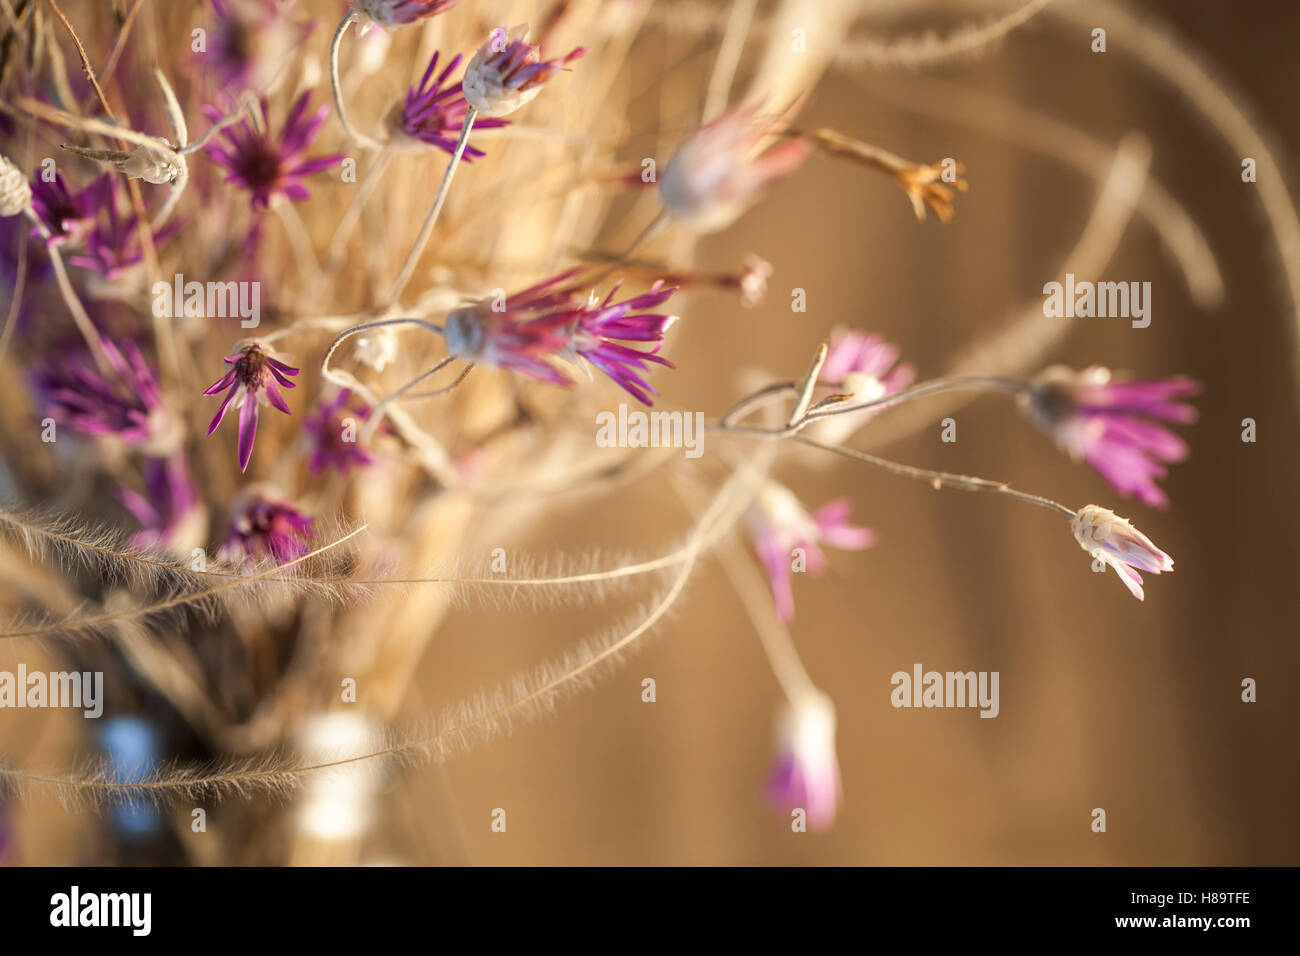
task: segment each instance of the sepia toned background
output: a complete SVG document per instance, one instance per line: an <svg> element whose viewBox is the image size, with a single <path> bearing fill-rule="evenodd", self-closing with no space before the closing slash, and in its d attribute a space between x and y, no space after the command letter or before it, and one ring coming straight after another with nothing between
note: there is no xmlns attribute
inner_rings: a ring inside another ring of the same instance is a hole
<svg viewBox="0 0 1300 956"><path fill-rule="evenodd" d="M537 720L441 765L413 765L392 778L358 858L364 863L527 864L1294 864L1300 861L1297 713L1297 560L1297 322L1257 184L1242 184L1238 156L1188 100L1123 43L1123 28L1097 13L1110 49L1092 54L1089 28L1049 10L974 59L913 73L845 63L812 91L800 123L832 127L915 160L960 159L970 183L952 223L917 222L906 199L882 176L818 155L731 229L698 244L696 265L724 271L752 251L774 264L766 302L749 310L722 293L689 295L668 353L679 369L659 384L673 406L718 415L754 381L795 377L833 326L882 331L926 379L1042 301L1042 284L1056 278L1097 202L1098 180L1056 154L1073 144L1004 102L1083 132L1110 151L1133 130L1152 144L1150 175L1183 205L1204 234L1223 275L1223 303L1201 307L1156 232L1138 215L1096 279L1152 282L1152 326L1140 330L1114 319L1078 319L1042 363L1103 364L1144 376L1189 375L1205 383L1188 459L1164 483L1174 505L1163 514L1118 497L1092 471L1071 464L997 395L891 426L888 413L859 433L857 444L906 463L995 478L1076 506L1095 501L1128 517L1176 560L1175 574L1150 579L1141 605L1109 574L1096 576L1060 518L996 497L941 490L837 460L792 455L776 472L811 506L847 494L879 540L870 552L832 554L825 577L799 576L794 636L811 676L836 702L844 802L833 830L799 835L762 801L779 698L742 601L714 561L706 560L672 614L621 667ZM1215 72L1273 147L1289 188L1300 188L1295 50L1300 10L1290 1L1138 0L1121 4ZM399 714L410 724L615 622L629 607L512 611L468 601L441 625ZM503 544L513 553L654 554L676 541L691 519L661 483L648 478L603 496L559 496L546 520ZM999 671L1002 711L991 721L970 710L892 709L889 676L919 663L927 669ZM672 63L677 83L706 85L718 41L666 8L636 43L631 68L647 80ZM78 863L95 859L93 818L40 806L21 814L18 863ZM924 14L868 2L842 48L862 39L951 27L1009 5L954 2ZM55 754L77 728L24 720L27 754ZM941 443L939 418L955 417L958 441ZM1258 703L1240 701L1244 677L1258 681ZM507 833L490 831L493 809L508 811ZM1243 418L1258 422L1258 442L1241 442ZM792 289L807 290L807 312L790 311ZM1107 810L1107 833L1089 829L1095 807ZM643 678L656 680L657 702L641 702Z"/></svg>

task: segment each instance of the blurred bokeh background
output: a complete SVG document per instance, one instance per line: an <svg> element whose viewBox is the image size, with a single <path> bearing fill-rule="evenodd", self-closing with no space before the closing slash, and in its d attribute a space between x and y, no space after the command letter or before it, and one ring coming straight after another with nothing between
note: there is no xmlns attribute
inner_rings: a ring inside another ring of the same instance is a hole
<svg viewBox="0 0 1300 956"><path fill-rule="evenodd" d="M892 184L852 164L817 156L729 230L699 242L695 265L724 271L753 251L774 265L766 302L748 310L726 295L690 295L672 345L671 404L716 415L742 393L748 368L775 379L800 375L817 344L837 325L882 332L929 378L1039 304L1088 223L1101 187L1096 176L1058 154L1080 155L1070 129L1110 152L1133 130L1151 142L1151 173L1203 232L1223 278L1222 304L1199 305L1159 233L1137 214L1096 279L1152 282L1152 324L1144 330L1110 319L1077 319L1038 364L1105 365L1150 377L1184 373L1205 383L1188 459L1163 482L1174 504L1163 514L1118 497L1091 470L1070 464L999 396L891 424L888 413L859 433L857 444L903 462L1000 479L1076 506L1095 501L1128 517L1176 559L1176 573L1150 580L1141 605L1110 575L1093 574L1063 520L999 497L940 490L850 463L797 454L776 471L810 505L847 494L879 543L866 553L834 553L824 577L798 576L793 635L811 675L837 704L844 803L830 832L798 835L763 803L779 695L742 602L714 561L705 561L671 616L621 667L537 720L442 764L406 767L388 783L357 857L363 861L450 864L1296 864L1300 858L1296 672L1297 571L1297 321L1258 186L1241 182L1241 160L1186 95L1157 73L1125 22L1089 14L1109 34L1106 54L1092 53L1089 27L1049 9L980 55L916 72L852 62L855 41L951 27L1010 8L1011 4L869 4L839 45L843 59L811 92L800 123L829 126L918 161L958 157L971 184L950 224L920 222ZM1219 77L1274 151L1289 189L1300 188L1295 59L1300 9L1288 0L1249 3L1132 0L1121 5ZM559 651L618 616L596 607L511 612L471 602L449 615L422 659L396 723L417 724L439 708ZM524 555L590 550L652 554L676 540L690 520L663 484L650 477L604 496L558 497L546 520L504 546ZM648 85L668 65L678 89L707 85L727 5L667 3L643 28L629 62ZM970 710L893 709L889 675L919 663L927 669L1000 671L1001 713L991 721ZM16 863L76 863L92 858L96 818L48 805L19 811ZM76 726L2 714L7 754L20 762L54 761ZM939 418L956 418L958 441L941 442ZM1241 702L1245 677L1258 681L1258 703ZM807 312L790 311L792 289L807 290ZM1258 442L1242 443L1242 419L1258 422ZM657 703L641 702L643 678L657 681ZM508 811L507 833L491 831L493 809ZM1107 811L1107 833L1090 829L1095 807Z"/></svg>

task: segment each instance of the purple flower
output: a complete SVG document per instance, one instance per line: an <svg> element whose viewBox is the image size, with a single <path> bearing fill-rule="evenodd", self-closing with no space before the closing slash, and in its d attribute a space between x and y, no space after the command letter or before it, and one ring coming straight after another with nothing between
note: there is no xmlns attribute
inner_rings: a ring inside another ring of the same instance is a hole
<svg viewBox="0 0 1300 956"><path fill-rule="evenodd" d="M1195 409L1178 400L1199 393L1200 383L1184 378L1112 383L1110 370L1096 366L1079 373L1058 365L1041 373L1021 400L1030 415L1072 458L1085 460L1122 494L1134 496L1150 507L1166 508L1170 500L1154 481L1168 474L1164 464L1182 461L1188 454L1187 444L1157 422L1188 424L1196 419Z"/></svg>
<svg viewBox="0 0 1300 956"><path fill-rule="evenodd" d="M226 182L249 190L252 194L252 206L265 210L278 195L294 201L308 199L310 194L301 179L341 162L344 157L340 154L307 159L303 157L329 113L329 106L323 105L310 116L306 115L312 91L304 91L291 108L283 129L278 136L271 131L266 98L259 100L262 117L261 131L246 116L238 123L225 127L220 134L225 144L213 143L206 147L213 160L228 170ZM203 112L215 121L223 115L213 107L205 107Z"/></svg>
<svg viewBox="0 0 1300 956"><path fill-rule="evenodd" d="M577 270L571 270L496 302L489 299L451 312L447 317L444 337L449 354L470 362L486 364L516 372L547 383L566 386L571 382L545 360L566 349L568 342L566 327L573 322L575 306L571 290L553 288L575 274Z"/></svg>
<svg viewBox="0 0 1300 956"><path fill-rule="evenodd" d="M433 75L439 60L439 53L435 52L419 85L409 89L404 106L397 118L404 133L412 138L450 153L454 153L469 105L464 97L461 83L443 87L462 60L460 55L455 56L435 79ZM495 128L510 125L507 120L487 118L476 121L476 128ZM467 145L463 154L465 162L485 155L483 151Z"/></svg>
<svg viewBox="0 0 1300 956"><path fill-rule="evenodd" d="M788 707L781 716L778 728L777 759L768 783L768 797L774 808L787 813L799 808L805 812L808 825L814 830L827 830L834 821L842 791L835 745L836 717L833 705L828 697L819 691L813 691Z"/></svg>
<svg viewBox="0 0 1300 956"><path fill-rule="evenodd" d="M241 471L246 469L250 460L256 435L260 403L266 401L286 415L291 413L280 390L281 386L292 389L295 385L285 376L296 376L300 371L271 356L256 343L236 354L223 358L231 367L221 379L205 390L204 395L214 395L226 391L226 396L206 431L209 436L219 426L232 402L237 396L240 415L238 435L238 452Z"/></svg>
<svg viewBox="0 0 1300 956"><path fill-rule="evenodd" d="M313 30L310 23L295 24L289 18L292 4L269 3L264 0L210 0L216 20L208 31L207 51L200 56L202 64L212 70L221 89L229 91L260 90L268 85L282 66L285 58Z"/></svg>
<svg viewBox="0 0 1300 956"><path fill-rule="evenodd" d="M658 183L661 201L671 215L701 232L717 231L729 225L744 212L767 183L791 174L803 163L813 147L803 138L788 139L759 154L762 147L777 131L776 121L758 119L759 105L735 108L696 130L683 141L664 168Z"/></svg>
<svg viewBox="0 0 1300 956"><path fill-rule="evenodd" d="M749 523L759 556L767 571L778 615L787 624L794 618L792 576L797 561L802 563L801 568L818 573L825 567L825 557L820 547L822 542L844 550L862 550L874 546L874 534L870 529L849 524L852 504L846 499L835 499L809 515L791 490L776 482L768 480L761 490L749 515Z"/></svg>
<svg viewBox="0 0 1300 956"><path fill-rule="evenodd" d="M866 404L896 393L912 383L916 370L908 363L899 363L900 349L877 334L839 329L832 333L826 360L820 374L821 379L837 386L837 392L849 395L853 404ZM880 407L830 417L816 426L819 438L837 444L847 438L865 421L884 409Z"/></svg>
<svg viewBox="0 0 1300 956"><path fill-rule="evenodd" d="M144 495L126 487L119 489L119 499L141 525L141 530L130 538L131 545L137 549L166 548L183 555L200 540L204 529L205 515L183 454L179 452L166 459L149 459L144 466Z"/></svg>
<svg viewBox="0 0 1300 956"><path fill-rule="evenodd" d="M103 175L89 187L75 194L70 191L61 172L56 171L54 182L48 182L38 173L32 178L32 207L51 234L46 244L50 246L79 241L92 226L101 207L112 200L107 184L112 174Z"/></svg>
<svg viewBox="0 0 1300 956"><path fill-rule="evenodd" d="M494 309L491 299L449 314L444 335L449 353L467 361L489 364L515 371L547 383L566 386L572 383L547 360L580 357L607 374L614 382L648 406L655 391L640 375L653 363L671 367L671 363L655 354L677 316L639 311L657 307L677 290L660 288L657 282L650 291L619 303L611 302L619 287L615 286L604 300L577 298L577 285L562 285L581 270L573 269L505 299L504 308ZM633 349L621 342L653 342L654 348L646 350Z"/></svg>
<svg viewBox="0 0 1300 956"><path fill-rule="evenodd" d="M49 214L56 217L77 216L77 220L45 219L57 241L82 239L83 252L69 256L70 263L102 275L109 280L116 279L144 258L139 237L139 219L133 212L124 215L118 210L123 198L120 175L109 172L91 182L86 188L73 196L62 183L48 184L58 187L47 192ZM181 227L181 222L173 222L152 234L155 247L159 247L175 235ZM70 225L76 225L73 232L66 231Z"/></svg>
<svg viewBox="0 0 1300 956"><path fill-rule="evenodd" d="M585 48L576 48L561 59L542 60L540 47L527 43L527 27L517 27L507 33L500 28L494 29L488 41L477 51L467 67L463 82L464 97L484 117L500 117L513 112L527 103L541 91L541 87L569 63L585 54Z"/></svg>
<svg viewBox="0 0 1300 956"><path fill-rule="evenodd" d="M303 556L309 550L308 541L313 535L313 521L293 504L268 487L255 487L242 493L233 505L230 527L219 554L224 561L252 563L269 558L277 564L283 564Z"/></svg>
<svg viewBox="0 0 1300 956"><path fill-rule="evenodd" d="M346 476L353 467L367 467L374 463L374 457L359 443L360 423L368 421L372 409L364 405L352 406L350 390L342 389L331 401L319 403L314 413L305 420L304 426L310 440L309 469L313 475L331 468Z"/></svg>
<svg viewBox="0 0 1300 956"><path fill-rule="evenodd" d="M172 420L163 408L156 374L133 342L126 341L119 347L107 339L102 339L104 354L111 371L108 375L100 370L87 351L44 361L33 374L33 387L42 400L44 414L82 434L94 436L113 436L132 446L165 445L174 437Z"/></svg>
<svg viewBox="0 0 1300 956"><path fill-rule="evenodd" d="M572 336L572 351L604 372L618 385L646 406L654 405L650 395L658 393L639 374L648 370L648 362L673 368L672 364L656 354L668 329L677 320L677 316L641 311L659 306L675 292L676 288L662 288L656 282L648 292L619 303L611 302L620 287L617 283L602 303L593 297L581 312ZM654 348L646 352L623 345L621 341L654 342Z"/></svg>
<svg viewBox="0 0 1300 956"><path fill-rule="evenodd" d="M1091 555L1113 569L1131 593L1140 601L1144 600L1143 580L1139 571L1145 571L1156 575L1173 570L1173 560L1126 520L1113 512L1095 505L1088 505L1077 512L1071 523L1073 533L1080 546Z"/></svg>
<svg viewBox="0 0 1300 956"><path fill-rule="evenodd" d="M363 14L382 27L392 27L401 26L423 18L431 17L452 8L458 0L353 0L353 6L359 13Z"/></svg>

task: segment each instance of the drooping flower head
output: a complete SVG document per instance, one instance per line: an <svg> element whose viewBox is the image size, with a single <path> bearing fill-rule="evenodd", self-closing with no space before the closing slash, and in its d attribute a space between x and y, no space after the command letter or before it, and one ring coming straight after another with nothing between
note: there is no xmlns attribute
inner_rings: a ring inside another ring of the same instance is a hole
<svg viewBox="0 0 1300 956"><path fill-rule="evenodd" d="M212 142L206 148L213 160L228 171L227 182L250 191L254 208L267 209L278 195L297 202L311 196L302 179L341 162L344 157L340 154L311 158L303 157L330 112L326 104L307 116L311 95L309 90L303 92L292 105L281 132L277 135L270 127L267 99L260 99L261 124L256 125L246 116L239 122L225 127L219 134L224 143ZM205 114L215 121L221 118L221 111L205 106Z"/></svg>
<svg viewBox="0 0 1300 956"><path fill-rule="evenodd" d="M84 435L116 438L128 445L158 451L168 450L177 440L177 423L163 406L156 373L133 342L125 341L119 346L106 338L101 340L108 369L102 372L88 351L80 351L38 364L31 383L41 401L43 415Z"/></svg>
<svg viewBox="0 0 1300 956"><path fill-rule="evenodd" d="M257 485L240 493L232 505L229 531L218 555L225 561L250 563L269 559L278 565L303 557L309 550L309 540L314 536L313 521L294 504L269 486Z"/></svg>
<svg viewBox="0 0 1300 956"><path fill-rule="evenodd" d="M375 459L360 441L362 426L370 417L371 409L363 404L353 402L350 390L342 389L331 400L319 403L313 413L305 419L304 426L310 442L309 467L312 474L319 474L328 469L334 469L345 476L355 467L363 468L372 465Z"/></svg>
<svg viewBox="0 0 1300 956"><path fill-rule="evenodd" d="M459 0L352 0L353 9L381 27L390 28L397 27L447 11L456 4Z"/></svg>
<svg viewBox="0 0 1300 956"><path fill-rule="evenodd" d="M1114 570L1131 593L1139 600L1144 600L1143 580L1139 571L1145 571L1156 575L1173 570L1173 559L1157 547L1128 521L1109 510L1095 505L1087 505L1076 513L1071 525L1076 540L1085 551Z"/></svg>
<svg viewBox="0 0 1300 956"><path fill-rule="evenodd" d="M585 54L585 48L576 48L560 59L542 60L541 48L527 43L527 27L518 26L508 31L497 28L469 62L463 81L463 93L469 104L484 117L500 117L510 114L530 101L540 92L542 87L569 63Z"/></svg>
<svg viewBox="0 0 1300 956"><path fill-rule="evenodd" d="M449 354L462 359L508 369L551 384L566 386L571 382L549 360L581 358L602 371L637 399L648 405L654 389L641 377L651 363L673 367L656 353L676 316L641 310L656 308L677 290L654 286L649 292L618 303L612 301L618 285L603 299L577 297L577 285L562 285L580 271L574 269L499 301L489 299L449 314L444 332ZM622 342L654 342L652 349L635 349Z"/></svg>
<svg viewBox="0 0 1300 956"><path fill-rule="evenodd" d="M906 363L899 363L900 349L875 333L867 334L853 330L838 329L832 332L826 359L819 374L822 380L836 384L838 393L850 396L849 404L865 404L893 395L910 385L915 375L914 367ZM815 425L820 439L839 444L863 423L885 407L880 407L830 417Z"/></svg>
<svg viewBox="0 0 1300 956"><path fill-rule="evenodd" d="M204 395L227 394L207 430L209 436L220 425L233 401L240 410L238 437L238 453L241 470L246 470L250 460L256 435L260 405L264 400L286 415L291 414L279 387L295 388L288 376L297 376L300 370L292 367L269 354L262 346L254 344L223 360L231 366L222 378L205 390Z"/></svg>
<svg viewBox="0 0 1300 956"><path fill-rule="evenodd" d="M836 713L830 698L819 691L813 691L785 709L779 720L777 736L777 758L768 783L768 797L774 809L787 813L799 808L805 812L808 825L814 830L827 830L834 821L842 793L841 781L835 747Z"/></svg>
<svg viewBox="0 0 1300 956"><path fill-rule="evenodd" d="M130 542L133 547L142 549L163 548L183 557L188 556L192 548L200 544L206 531L206 512L192 481L184 454L178 451L169 458L154 458L147 460L143 468L144 494L124 486L118 491L119 499L141 525L141 530L131 537Z"/></svg>
<svg viewBox="0 0 1300 956"><path fill-rule="evenodd" d="M266 2L262 0L210 0L215 18L208 32L205 51L198 53L200 65L211 71L220 90L232 93L248 90L261 91L269 85L294 47L300 44L312 30L311 22L295 23L291 18L293 3Z"/></svg>
<svg viewBox="0 0 1300 956"><path fill-rule="evenodd" d="M792 575L798 562L800 567L819 574L827 561L820 545L827 544L845 550L863 550L874 545L874 534L870 529L853 525L848 521L853 507L847 499L835 499L809 515L791 490L775 481L769 481L764 484L749 512L748 520L758 554L767 572L778 615L787 624L793 619L795 610L792 585Z"/></svg>
<svg viewBox="0 0 1300 956"><path fill-rule="evenodd" d="M762 146L776 131L776 121L759 119L759 104L735 108L699 128L683 141L664 168L658 182L661 202L672 216L699 232L717 231L731 224L747 209L767 183L791 174L802 164L811 150L811 145L803 138L790 138L762 152Z"/></svg>
<svg viewBox="0 0 1300 956"><path fill-rule="evenodd" d="M460 55L455 56L435 78L434 73L439 61L439 54L435 51L419 84L410 88L402 108L393 117L396 127L408 137L445 151L449 154L454 153L469 105L466 99L460 82L448 85L447 82L462 60ZM509 120L485 118L476 121L476 128L497 128L509 125ZM467 144L462 155L466 162L485 155L483 151Z"/></svg>
<svg viewBox="0 0 1300 956"><path fill-rule="evenodd" d="M1199 383L1185 378L1143 381L1113 382L1109 370L1097 366L1080 372L1056 365L1039 375L1021 401L1032 418L1073 458L1085 461L1122 494L1136 497L1148 507L1167 508L1169 498L1154 482L1167 474L1166 464L1183 460L1189 452L1186 443L1159 423L1163 422L1186 424L1195 420L1195 409L1179 400L1199 393Z"/></svg>

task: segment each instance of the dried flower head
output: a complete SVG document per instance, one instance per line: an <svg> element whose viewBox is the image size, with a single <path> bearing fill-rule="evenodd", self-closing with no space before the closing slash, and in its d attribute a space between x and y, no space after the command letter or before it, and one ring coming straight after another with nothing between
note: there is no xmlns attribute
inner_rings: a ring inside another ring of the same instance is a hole
<svg viewBox="0 0 1300 956"><path fill-rule="evenodd" d="M1185 424L1195 421L1195 409L1178 400L1199 393L1199 383L1185 378L1144 381L1113 382L1109 370L1096 366L1080 372L1057 365L1042 372L1020 400L1027 413L1073 458L1087 462L1120 493L1134 496L1150 507L1167 508L1169 498L1154 482L1168 473L1165 464L1183 460L1188 455L1188 445L1158 422Z"/></svg>
<svg viewBox="0 0 1300 956"><path fill-rule="evenodd" d="M863 550L874 545L874 534L870 529L849 524L852 505L847 499L835 499L809 515L791 489L774 481L766 481L750 511L748 519L758 554L767 572L778 615L786 624L793 619L795 610L792 586L792 575L795 569L821 572L826 562L820 544L825 543L844 550Z"/></svg>
<svg viewBox="0 0 1300 956"><path fill-rule="evenodd" d="M657 308L677 290L654 284L649 292L617 303L612 300L620 287L617 283L602 301L591 294L585 301L576 297L575 287L562 285L579 271L573 269L499 301L489 299L449 314L444 332L449 353L464 360L505 368L551 384L570 385L570 381L550 363L552 359L582 359L606 373L617 385L646 405L652 404L653 388L642 376L651 363L671 367L671 363L656 354L665 334L678 317L646 310ZM623 342L654 343L649 350L632 348Z"/></svg>
<svg viewBox="0 0 1300 956"><path fill-rule="evenodd" d="M0 154L0 216L5 217L20 215L32 201L32 191L26 177L6 156Z"/></svg>
<svg viewBox="0 0 1300 956"><path fill-rule="evenodd" d="M99 178L92 186L74 193L68 187L62 173L56 170L52 182L38 175L32 181L32 207L50 234L45 244L50 245L80 242L87 231L91 229L108 192L109 173Z"/></svg>
<svg viewBox="0 0 1300 956"><path fill-rule="evenodd" d="M470 61L463 80L464 97L476 111L489 118L508 115L526 104L540 92L542 86L571 62L585 54L585 48L576 48L561 59L542 60L540 47L527 43L527 26L518 26L507 32L498 27Z"/></svg>
<svg viewBox="0 0 1300 956"><path fill-rule="evenodd" d="M219 553L224 561L252 563L268 559L277 564L283 564L303 556L309 549L309 541L313 536L313 520L276 490L268 485L254 485L239 494L232 506L229 529Z"/></svg>
<svg viewBox="0 0 1300 956"><path fill-rule="evenodd" d="M1109 510L1095 505L1088 505L1078 511L1071 524L1075 538L1084 550L1113 569L1137 600L1144 600L1143 582L1139 570L1157 574L1173 571L1173 559L1157 547L1128 521Z"/></svg>
<svg viewBox="0 0 1300 956"><path fill-rule="evenodd" d="M450 10L459 0L353 0L352 6L355 11L381 27L390 28L402 26Z"/></svg>
<svg viewBox="0 0 1300 956"><path fill-rule="evenodd" d="M832 332L826 359L819 375L824 381L836 384L838 393L849 396L848 403L866 404L896 393L911 384L915 376L915 368L909 364L899 362L901 350L876 333L867 334L855 330L837 329ZM866 420L883 410L884 406L830 417L815 426L821 440L838 443L849 436Z"/></svg>
<svg viewBox="0 0 1300 956"><path fill-rule="evenodd" d="M469 105L464 95L461 82L445 85L462 60L460 55L455 56L435 78L434 73L439 61L439 54L435 51L419 84L410 88L405 98L404 105L393 115L394 125L399 132L410 138L450 153L454 153ZM485 118L476 121L476 128L497 128L509 125L509 120ZM486 154L481 150L467 144L462 157L466 162Z"/></svg>
<svg viewBox="0 0 1300 956"><path fill-rule="evenodd" d="M118 346L106 338L101 340L103 355L109 366L109 373L101 371L88 352L82 351L40 363L34 372L32 385L43 404L43 414L85 435L116 438L128 445L159 453L169 450L178 438L178 423L163 405L156 373L133 342L127 341Z"/></svg>
<svg viewBox="0 0 1300 956"><path fill-rule="evenodd" d="M352 401L351 390L341 389L331 400L319 403L314 412L303 421L310 447L308 465L312 474L319 474L330 468L345 475L354 469L367 467L374 463L374 457L361 442L362 426L370 417L372 409L361 403Z"/></svg>
<svg viewBox="0 0 1300 956"><path fill-rule="evenodd" d="M260 0L211 0L215 19L208 31L207 49L200 52L199 63L211 71L221 91L264 90L283 67L285 59L312 31L311 22L295 23L291 18L292 4L265 3Z"/></svg>
<svg viewBox="0 0 1300 956"><path fill-rule="evenodd" d="M69 256L69 263L97 273L109 280L118 279L143 260L143 252L140 237L140 221L134 212L122 213L119 208L125 201L121 179L116 173L106 173L93 181L72 200L72 205L63 207L65 214L76 208L81 220L60 219L60 228L68 239L81 238L82 250ZM154 246L159 249L179 232L182 223L174 221L152 233ZM73 232L67 233L71 224Z"/></svg>
<svg viewBox="0 0 1300 956"><path fill-rule="evenodd" d="M762 152L762 146L776 131L776 121L758 119L759 104L733 109L699 128L684 140L666 165L658 182L660 197L665 209L675 218L699 232L717 231L731 224L750 206L766 183L793 173L805 160L812 147L802 138L787 139Z"/></svg>
<svg viewBox="0 0 1300 956"><path fill-rule="evenodd" d="M165 549L180 557L188 557L192 549L200 545L206 533L207 515L192 481L184 454L178 452L169 457L148 459L143 468L144 494L123 486L119 491L119 498L140 524L141 530L130 538L131 546L141 549L160 548Z"/></svg>
<svg viewBox="0 0 1300 956"><path fill-rule="evenodd" d="M179 164L174 150L164 142L157 145L142 145L136 148L127 159L117 164L118 169L131 179L141 179L152 184L159 185L172 183L179 173Z"/></svg>
<svg viewBox="0 0 1300 956"><path fill-rule="evenodd" d="M278 136L271 131L268 114L268 101L263 97L259 102L261 122L255 125L248 117L223 129L220 135L225 144L211 143L206 148L213 160L228 171L227 182L251 191L253 207L266 209L278 195L296 201L306 199L311 195L302 181L306 177L341 162L344 157L340 154L311 158L303 158L329 113L329 106L323 105L307 117L311 93L309 89L303 92L294 103ZM214 122L222 117L221 111L207 106L204 111Z"/></svg>
<svg viewBox="0 0 1300 956"><path fill-rule="evenodd" d="M835 745L836 719L835 708L829 697L820 691L811 691L786 707L779 719L777 734L777 757L768 784L768 797L774 808L785 813L801 808L805 813L808 824L814 830L827 830L834 821L842 793L842 788Z"/></svg>
<svg viewBox="0 0 1300 956"><path fill-rule="evenodd" d="M238 437L238 455L241 470L246 470L251 457L257 429L260 405L264 400L286 415L291 414L279 387L295 388L287 376L296 376L300 370L292 367L269 354L261 345L253 344L236 354L223 358L231 367L222 378L205 390L204 395L214 395L226 391L226 396L207 429L208 436L220 425L233 401L240 410Z"/></svg>

